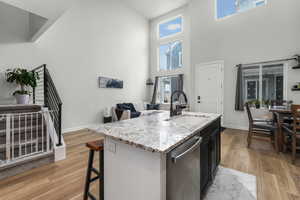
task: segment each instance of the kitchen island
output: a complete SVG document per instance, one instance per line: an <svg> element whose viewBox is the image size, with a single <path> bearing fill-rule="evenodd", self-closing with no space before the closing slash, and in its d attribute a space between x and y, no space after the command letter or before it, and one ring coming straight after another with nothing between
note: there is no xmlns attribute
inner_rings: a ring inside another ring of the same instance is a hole
<svg viewBox="0 0 300 200"><path fill-rule="evenodd" d="M133 119L102 125L96 128L96 131L105 135L104 149L105 193L105 199L110 200L198 200L205 192L213 180L220 161L220 133L221 129L220 122L221 115L215 114L185 112L179 116L169 117L169 112L163 111L154 111L148 113L148 115Z"/></svg>

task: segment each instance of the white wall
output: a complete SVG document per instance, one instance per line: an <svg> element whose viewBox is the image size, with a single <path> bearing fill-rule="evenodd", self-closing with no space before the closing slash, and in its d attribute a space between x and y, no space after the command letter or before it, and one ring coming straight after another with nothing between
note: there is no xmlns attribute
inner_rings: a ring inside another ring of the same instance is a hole
<svg viewBox="0 0 300 200"><path fill-rule="evenodd" d="M129 101L136 102L142 101L146 99L146 80L148 76L149 27L148 20L141 16L118 0L83 0L66 12L35 44L20 48L13 46L21 53L22 48L26 49L32 53L28 59L32 62L31 67L38 66L34 63L38 60L40 64L47 63L53 78L63 102L63 130L71 130L77 127L85 127L102 121L101 113L103 109L116 103ZM112 77L124 80L124 89L102 89L98 88L98 76L105 76ZM12 50L4 57L9 63L14 64L23 62L22 58L14 59ZM3 61L0 58L0 67ZM34 57L36 50L38 55Z"/></svg>
<svg viewBox="0 0 300 200"><path fill-rule="evenodd" d="M290 0L269 0L267 5L218 21L215 20L215 4L213 0L192 0L189 7L191 18L191 58L193 68L196 64L218 60L224 60L225 64L225 69L224 114L225 126L239 128L243 128L247 127L247 119L244 113L234 111L236 73L235 64L269 60L289 57L300 52L300 42L299 38L300 32L300 1ZM290 91L291 85L300 80L300 70L289 70L288 85L289 99L293 99L295 103L300 104L300 93Z"/></svg>

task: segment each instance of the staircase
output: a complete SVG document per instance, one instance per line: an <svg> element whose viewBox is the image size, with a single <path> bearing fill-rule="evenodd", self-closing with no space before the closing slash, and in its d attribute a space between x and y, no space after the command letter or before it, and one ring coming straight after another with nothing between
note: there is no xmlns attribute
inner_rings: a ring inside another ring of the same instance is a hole
<svg viewBox="0 0 300 200"><path fill-rule="evenodd" d="M33 70L39 74L40 78L37 88L33 89L33 105L10 105L0 106L0 180L7 177L15 175L24 171L57 161L65 158L65 145L61 133L61 119L62 103L46 65L44 65Z"/></svg>
<svg viewBox="0 0 300 200"><path fill-rule="evenodd" d="M15 106L0 106L0 179L20 173L36 167L53 162L54 160L53 144L48 127L47 117L47 113L43 111L41 106L33 105L19 105Z"/></svg>

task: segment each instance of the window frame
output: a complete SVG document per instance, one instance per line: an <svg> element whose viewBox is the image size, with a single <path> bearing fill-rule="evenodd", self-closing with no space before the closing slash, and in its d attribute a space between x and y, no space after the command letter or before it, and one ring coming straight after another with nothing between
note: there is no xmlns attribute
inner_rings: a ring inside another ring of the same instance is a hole
<svg viewBox="0 0 300 200"><path fill-rule="evenodd" d="M186 70L189 65L189 56L188 58L189 50L188 52L189 43L187 42L188 36L185 32L188 31L186 28L188 21L186 21L185 12L184 8L179 10L151 21L151 36L150 40L151 58L150 60L151 64L151 75L154 77L175 77L181 74L186 74ZM182 65L178 68L167 70L169 69L160 69L160 46L165 45L169 43L176 42L181 42L182 53L181 56L181 61ZM172 34L161 38L159 36L159 26L162 24L175 19L179 17L181 18L181 30L177 33ZM164 104L164 101L160 102L157 94L156 100L158 104L163 106L170 105L170 102ZM164 107L161 109L165 109Z"/></svg>
<svg viewBox="0 0 300 200"><path fill-rule="evenodd" d="M261 103L263 99L263 68L264 66L275 65L282 65L283 71L283 99L287 99L288 95L288 65L289 67L288 62L284 61L286 62L274 62L257 64L256 66L260 67L259 68L259 77L258 82L259 94L258 92L259 99L258 99ZM245 93L243 98L245 104L247 101L246 95L247 93L247 85L245 85ZM245 68L253 66L254 65L244 65ZM244 79L244 75L242 78ZM253 78L252 82L254 80Z"/></svg>
<svg viewBox="0 0 300 200"><path fill-rule="evenodd" d="M259 95L259 91L258 93L259 89L259 84L260 86L259 80L255 79L247 79L246 81L245 79L246 82L244 90L245 88L245 97L248 97L248 82L255 82L256 86L255 84L255 95L256 93L255 97L256 96L255 98L256 100ZM251 100L247 98L243 101L249 101Z"/></svg>
<svg viewBox="0 0 300 200"><path fill-rule="evenodd" d="M184 66L183 60L184 52L183 54L184 48L184 44L183 39L175 39L168 41L158 42L158 45L156 50L157 54L157 71L161 73L168 72L173 72L180 71ZM163 45L167 45L171 43L175 43L176 42L180 42L181 44L182 49L181 50L182 53L181 54L182 63L181 67L180 67L176 69L170 69L172 70L165 69L161 69L160 66L160 46Z"/></svg>
<svg viewBox="0 0 300 200"><path fill-rule="evenodd" d="M173 75L167 75L159 76L158 84L158 88L157 92L156 101L159 103L157 104L164 105L168 105L171 103L169 102L165 103L164 101L162 102L158 101L160 100L159 94L161 94L160 90L159 92L160 88L159 87L161 83L159 82L163 80L162 79L166 78L170 78L170 79L175 77L176 79L178 75L176 74ZM170 92L172 93L172 82L171 80L170 86L171 86L170 90L171 90Z"/></svg>
<svg viewBox="0 0 300 200"><path fill-rule="evenodd" d="M185 22L184 15L182 14L178 14L159 21L156 25L155 27L156 31L155 41L156 61L156 72L161 76L167 76L179 74L183 72L184 70L184 57L185 55L184 50L185 52L184 33ZM182 46L182 65L180 68L169 70L160 69L160 47L161 45L165 45L169 43L176 42L176 41L180 41ZM162 24L175 19L179 17L181 17L182 22L181 26L182 26L181 30L182 31L175 34L161 38L159 36L159 26Z"/></svg>
<svg viewBox="0 0 300 200"><path fill-rule="evenodd" d="M157 41L164 40L166 39L175 37L179 35L183 34L184 30L184 18L182 14L178 14L180 15L176 15L166 19L162 20L158 23L157 22L156 29L156 39ZM163 37L161 39L160 34L160 25L173 20L178 19L176 18L181 18L181 31L177 33Z"/></svg>
<svg viewBox="0 0 300 200"><path fill-rule="evenodd" d="M260 5L253 8L247 9L243 11L241 11L237 10L237 11L230 15L225 16L220 18L218 18L218 0L213 1L215 2L215 19L216 21L220 21L225 20L231 17L242 14L243 13L245 13L255 9L256 8L263 7L267 5L268 4L268 0L264 0L265 2L265 4L264 5ZM236 2L241 0L235 0Z"/></svg>

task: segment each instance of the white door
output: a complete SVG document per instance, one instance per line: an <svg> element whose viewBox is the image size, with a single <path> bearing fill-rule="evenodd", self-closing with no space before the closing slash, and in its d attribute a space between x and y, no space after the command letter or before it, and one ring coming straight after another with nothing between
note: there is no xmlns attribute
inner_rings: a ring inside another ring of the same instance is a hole
<svg viewBox="0 0 300 200"><path fill-rule="evenodd" d="M212 63L198 64L195 68L195 78L194 76L195 84L195 108L197 112L214 113L223 114L223 66L224 66L223 62L214 62Z"/></svg>

